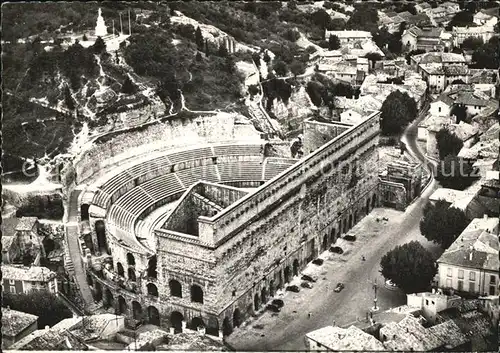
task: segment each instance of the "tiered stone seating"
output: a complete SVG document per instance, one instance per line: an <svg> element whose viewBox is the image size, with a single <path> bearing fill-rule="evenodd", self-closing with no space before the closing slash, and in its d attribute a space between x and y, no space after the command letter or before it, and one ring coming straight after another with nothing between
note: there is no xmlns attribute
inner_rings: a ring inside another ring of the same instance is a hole
<svg viewBox="0 0 500 353"><path fill-rule="evenodd" d="M220 173L222 182L233 181L258 181L262 180L262 171L263 165L261 161L239 161L237 162L233 162L221 164L218 164L219 173Z"/></svg>
<svg viewBox="0 0 500 353"><path fill-rule="evenodd" d="M219 179L214 165L205 165L197 167L186 169L176 172L177 175L182 182L186 188L190 186L200 180L204 180L216 183L218 183Z"/></svg>
<svg viewBox="0 0 500 353"><path fill-rule="evenodd" d="M204 158L208 158L213 156L212 151L210 147L204 147L202 148L201 148L189 150L177 152L172 153L168 155L169 160L173 163L177 163L189 160Z"/></svg>
<svg viewBox="0 0 500 353"><path fill-rule="evenodd" d="M135 216L124 209L116 205L112 205L109 212L107 219L110 223L124 230L128 230L132 229Z"/></svg>
<svg viewBox="0 0 500 353"><path fill-rule="evenodd" d="M174 174L167 174L151 180L141 185L142 189L156 202L169 196L183 191L184 189L177 179Z"/></svg>
<svg viewBox="0 0 500 353"><path fill-rule="evenodd" d="M270 158L266 158L264 170L264 180L268 180L274 177L282 172L287 169L298 161L298 159L284 158L268 157Z"/></svg>
<svg viewBox="0 0 500 353"><path fill-rule="evenodd" d="M214 151L215 155L219 156L236 155L240 155L257 156L263 153L262 146L261 144L246 144L242 145L232 145L214 146Z"/></svg>

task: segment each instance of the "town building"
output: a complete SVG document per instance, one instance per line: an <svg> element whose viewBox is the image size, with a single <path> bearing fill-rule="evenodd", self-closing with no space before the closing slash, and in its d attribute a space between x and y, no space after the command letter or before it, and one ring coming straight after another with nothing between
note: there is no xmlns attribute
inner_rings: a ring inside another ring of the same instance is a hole
<svg viewBox="0 0 500 353"><path fill-rule="evenodd" d="M427 82L430 93L442 93L448 85L458 81L468 83L469 77L469 70L467 66L461 65L447 65L440 63L431 63L425 64L419 63L419 70L423 79Z"/></svg>
<svg viewBox="0 0 500 353"><path fill-rule="evenodd" d="M21 265L10 265L2 264L1 268L3 281L3 291L16 294L24 293L28 293L33 290L47 290L53 293L58 293L58 288L56 274L52 271L45 267L33 266L28 267Z"/></svg>
<svg viewBox="0 0 500 353"><path fill-rule="evenodd" d="M484 26L472 27L453 27L452 31L453 35L453 45L458 48L463 42L466 38L473 37L482 39L484 43L488 42L495 34L494 30L494 26L482 25Z"/></svg>
<svg viewBox="0 0 500 353"><path fill-rule="evenodd" d="M459 292L467 292L472 294L489 295L499 295L498 269L500 264L498 255L499 249L499 242L498 238L499 222L498 218L490 218L486 216L483 218L477 218L473 220L454 242L441 256L437 261L438 265L438 282L440 288L451 288Z"/></svg>
<svg viewBox="0 0 500 353"><path fill-rule="evenodd" d="M404 49L408 51L420 49L420 50L431 51L442 51L446 48L451 48L451 35L445 32L443 28L439 28L429 27L421 29L421 27L413 26L403 32L401 39Z"/></svg>
<svg viewBox="0 0 500 353"><path fill-rule="evenodd" d="M347 328L342 328L335 326L327 326L320 329L307 333L305 337L306 349L310 351L383 351L385 348L382 343L373 336L354 326L351 326Z"/></svg>
<svg viewBox="0 0 500 353"><path fill-rule="evenodd" d="M372 38L372 34L368 31L349 30L337 31L333 31L325 30L325 38L329 38L331 36L329 35L334 35L338 37L341 45L344 45L348 43L360 40L371 40Z"/></svg>
<svg viewBox="0 0 500 353"><path fill-rule="evenodd" d="M84 351L89 350L89 346L87 345L68 331L63 329L62 330L47 327L44 329L36 330L10 346L8 350L25 350L48 351Z"/></svg>
<svg viewBox="0 0 500 353"><path fill-rule="evenodd" d="M38 316L7 308L2 307L2 349L8 349L12 345L33 332L37 329L37 324Z"/></svg>
<svg viewBox="0 0 500 353"><path fill-rule="evenodd" d="M429 3L425 2L422 2L415 4L415 8L418 13L425 13L426 11L431 9L431 5Z"/></svg>

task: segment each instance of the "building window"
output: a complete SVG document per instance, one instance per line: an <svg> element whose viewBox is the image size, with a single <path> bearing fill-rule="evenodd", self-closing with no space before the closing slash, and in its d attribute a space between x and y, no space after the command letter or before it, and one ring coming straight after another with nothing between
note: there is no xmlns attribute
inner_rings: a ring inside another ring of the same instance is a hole
<svg viewBox="0 0 500 353"><path fill-rule="evenodd" d="M494 275L490 275L490 284L496 284L496 276Z"/></svg>
<svg viewBox="0 0 500 353"><path fill-rule="evenodd" d="M464 281L460 280L458 282L458 291L463 291L463 282Z"/></svg>
<svg viewBox="0 0 500 353"><path fill-rule="evenodd" d="M451 288L452 286L452 281L449 277L446 281L446 287Z"/></svg>
<svg viewBox="0 0 500 353"><path fill-rule="evenodd" d="M427 299L426 301L426 305L429 305L429 301Z"/></svg>
<svg viewBox="0 0 500 353"><path fill-rule="evenodd" d="M489 293L491 295L495 295L495 286L490 286Z"/></svg>
<svg viewBox="0 0 500 353"><path fill-rule="evenodd" d="M464 270L461 270L461 268L458 272L458 277L459 279L463 279L464 277Z"/></svg>
<svg viewBox="0 0 500 353"><path fill-rule="evenodd" d="M452 268L448 268L447 271L447 277L452 277Z"/></svg>
<svg viewBox="0 0 500 353"><path fill-rule="evenodd" d="M475 272L471 271L469 273L469 277L470 281L475 281Z"/></svg>
<svg viewBox="0 0 500 353"><path fill-rule="evenodd" d="M9 279L9 284L11 285L15 285L15 280Z"/></svg>
<svg viewBox="0 0 500 353"><path fill-rule="evenodd" d="M438 112L441 112L441 107L438 107Z"/></svg>
<svg viewBox="0 0 500 353"><path fill-rule="evenodd" d="M10 293L15 294L16 292L16 291L15 287L9 287L10 289Z"/></svg>
<svg viewBox="0 0 500 353"><path fill-rule="evenodd" d="M474 293L475 291L475 283L473 282L469 282L469 292Z"/></svg>

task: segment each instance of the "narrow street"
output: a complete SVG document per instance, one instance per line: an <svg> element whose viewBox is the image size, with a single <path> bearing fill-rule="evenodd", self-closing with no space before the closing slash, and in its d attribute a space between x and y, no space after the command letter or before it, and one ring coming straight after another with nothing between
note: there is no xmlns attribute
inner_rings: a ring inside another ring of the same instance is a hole
<svg viewBox="0 0 500 353"><path fill-rule="evenodd" d="M68 222L65 226L66 234L66 239L68 250L74 269L74 276L86 306L93 304L94 302L91 292L86 280L86 276L81 259L81 256L78 241L79 243L78 218L78 197L81 191L79 190L75 190L70 195L70 199L68 205Z"/></svg>
<svg viewBox="0 0 500 353"><path fill-rule="evenodd" d="M342 255L331 256L321 268L320 278L312 289L304 289L299 293L286 293L284 298L285 306L279 314L265 313L246 326L236 329L227 341L236 350L252 350L256 351L269 350L305 350L304 337L306 333L328 325L346 326L364 318L374 303L373 283L378 283L377 304L381 311L407 303L406 296L399 290L392 291L383 287L384 279L380 273L380 258L396 246L404 244L414 240L418 241L437 258L443 250L435 244L426 240L420 233L419 224L424 207L430 195L439 187L437 182L432 178L429 184L420 196L404 212L379 208L374 210L356 225L350 233L356 234L358 238L351 248ZM416 141L418 124L427 112L425 107L418 117L405 131L401 140L407 144L407 152L426 163L423 153L418 149ZM339 293L332 291L338 281L345 284L345 289ZM390 219L384 224L376 220L383 217ZM363 255L366 261L360 260ZM311 319L307 316L311 312Z"/></svg>

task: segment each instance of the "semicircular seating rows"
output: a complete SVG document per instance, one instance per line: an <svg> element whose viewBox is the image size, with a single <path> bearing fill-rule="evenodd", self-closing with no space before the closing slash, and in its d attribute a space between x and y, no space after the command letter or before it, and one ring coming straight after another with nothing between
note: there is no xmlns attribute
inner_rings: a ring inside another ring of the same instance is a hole
<svg viewBox="0 0 500 353"><path fill-rule="evenodd" d="M199 180L204 180L216 183L225 183L243 181L267 181L296 163L298 159L272 157L264 158L263 153L263 144L238 144L210 146L170 153L137 164L115 175L101 185L95 194L92 203L97 206L107 210L106 219L109 231L117 238L118 242L131 248L144 251L148 251L136 238L134 228L138 221L155 209L180 197L184 191ZM214 157L219 157L216 162Z"/></svg>

